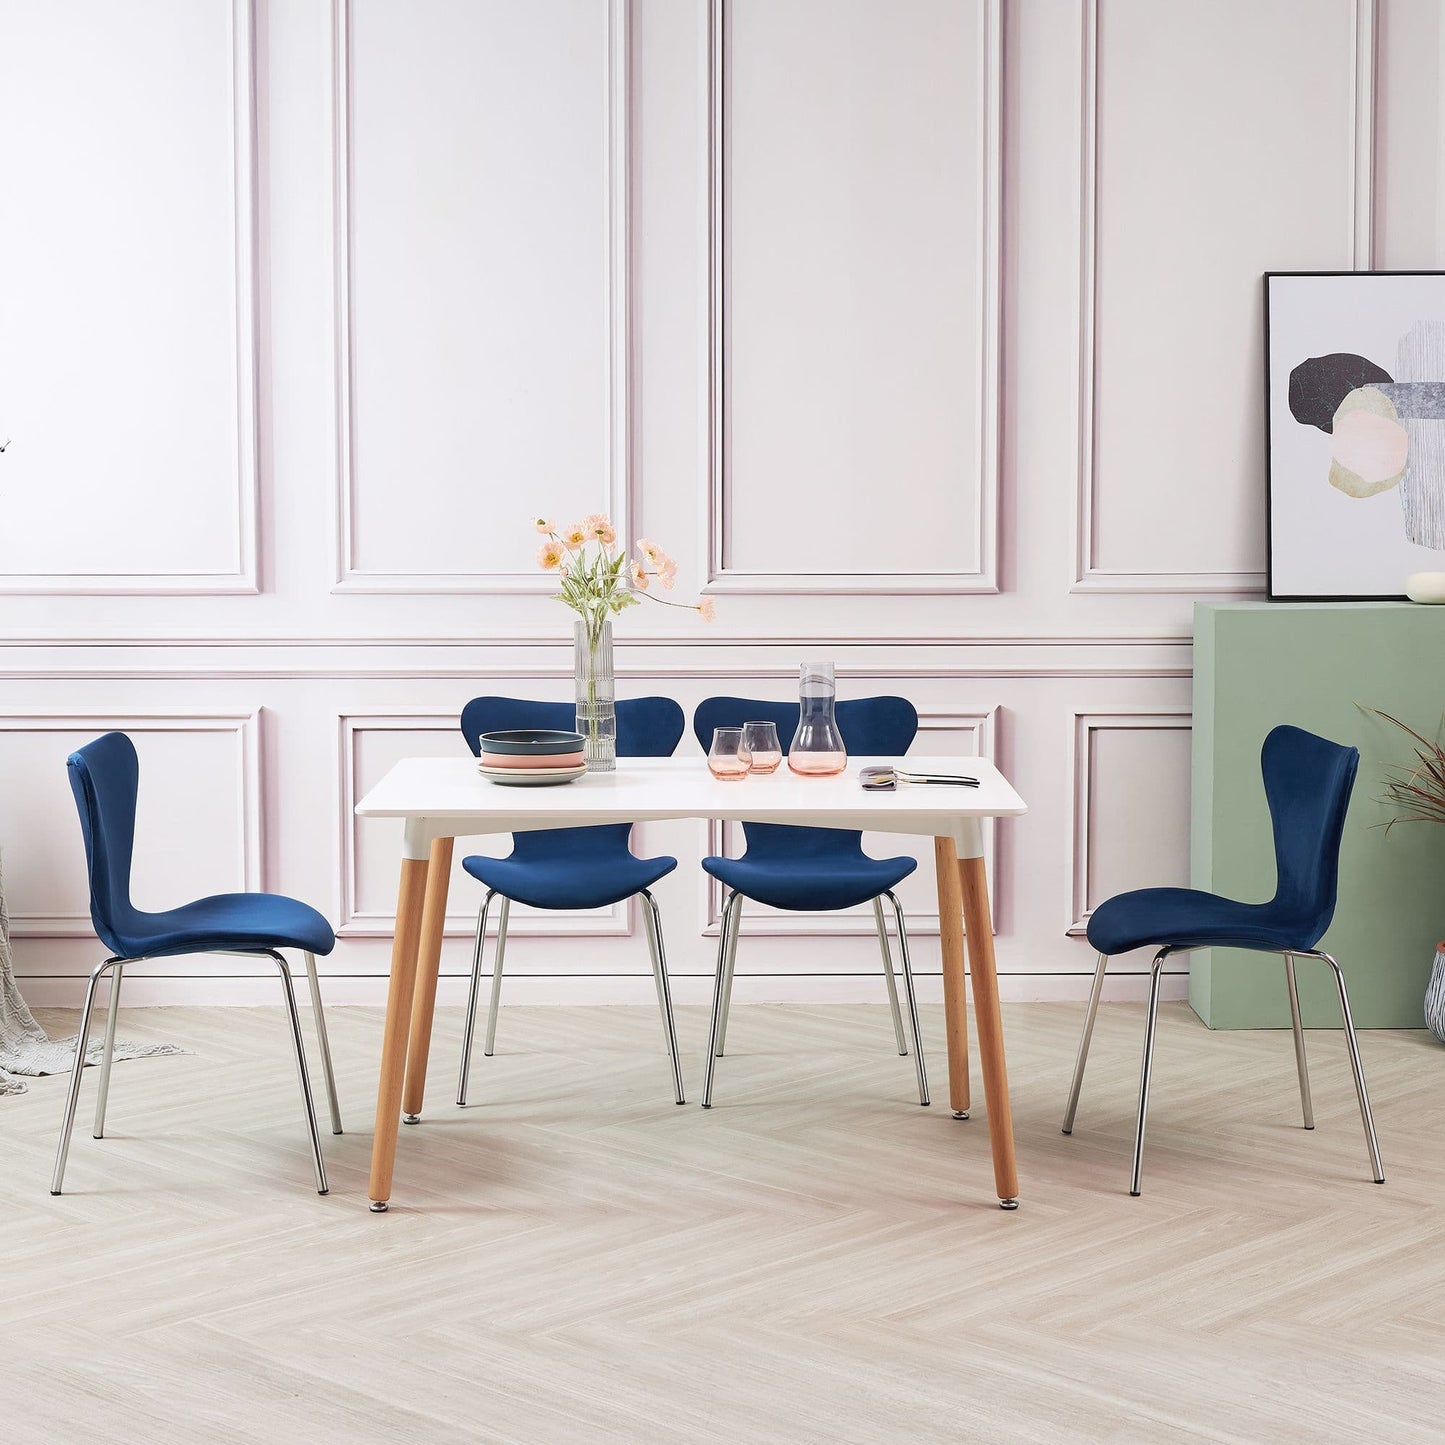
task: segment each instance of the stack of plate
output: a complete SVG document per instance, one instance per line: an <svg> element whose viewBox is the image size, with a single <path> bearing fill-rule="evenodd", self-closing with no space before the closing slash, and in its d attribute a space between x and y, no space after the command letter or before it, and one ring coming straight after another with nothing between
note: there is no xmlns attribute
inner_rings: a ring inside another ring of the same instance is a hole
<svg viewBox="0 0 1445 1445"><path fill-rule="evenodd" d="M568 783L586 774L584 740L580 733L545 729L511 729L480 734L479 772L494 783L513 786L547 786Z"/></svg>

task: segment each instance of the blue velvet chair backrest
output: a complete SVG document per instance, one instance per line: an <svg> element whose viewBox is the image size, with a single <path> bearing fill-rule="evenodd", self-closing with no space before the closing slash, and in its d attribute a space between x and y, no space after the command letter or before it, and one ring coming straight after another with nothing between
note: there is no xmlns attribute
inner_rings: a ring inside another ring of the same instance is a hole
<svg viewBox="0 0 1445 1445"><path fill-rule="evenodd" d="M114 954L125 954L120 939L136 917L129 893L138 789L138 758L132 741L122 732L111 732L80 748L67 759L68 776L79 814L87 858L92 921L98 936Z"/></svg>
<svg viewBox="0 0 1445 1445"><path fill-rule="evenodd" d="M1278 877L1274 906L1290 919L1320 937L1328 927L1336 907L1339 853L1345 819L1358 767L1359 752L1290 725L1274 727L1263 743L1261 763L1265 792L1271 815Z"/></svg>
<svg viewBox="0 0 1445 1445"><path fill-rule="evenodd" d="M888 695L837 702L834 713L849 756L901 757L906 754L917 732L917 713L912 703L902 697ZM832 854L861 852L861 833L851 830L802 827L794 825L748 823L743 825L751 857L818 857ZM726 696L705 699L694 711L693 731L705 753L710 747L716 727L739 726L748 721L773 721L785 756L798 723L800 708L796 701L784 703ZM742 786L752 786L755 780L745 780Z"/></svg>
<svg viewBox="0 0 1445 1445"><path fill-rule="evenodd" d="M685 715L677 702L664 696L619 700L616 704L618 757L667 757L673 755L685 729ZM473 754L480 754L480 733L522 728L576 730L575 703L541 702L497 696L472 698L463 708L460 721L464 737ZM631 823L578 828L543 830L513 834L513 857L543 860L569 854L582 854L606 841L626 848Z"/></svg>

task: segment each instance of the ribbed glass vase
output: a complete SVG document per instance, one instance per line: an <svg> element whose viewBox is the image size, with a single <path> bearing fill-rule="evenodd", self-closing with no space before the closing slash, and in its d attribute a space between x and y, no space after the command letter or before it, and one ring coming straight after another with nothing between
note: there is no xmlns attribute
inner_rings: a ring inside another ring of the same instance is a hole
<svg viewBox="0 0 1445 1445"><path fill-rule="evenodd" d="M586 766L589 771L611 771L616 769L616 723L612 625L609 620L593 626L585 618L574 625L576 708L576 730L584 737Z"/></svg>

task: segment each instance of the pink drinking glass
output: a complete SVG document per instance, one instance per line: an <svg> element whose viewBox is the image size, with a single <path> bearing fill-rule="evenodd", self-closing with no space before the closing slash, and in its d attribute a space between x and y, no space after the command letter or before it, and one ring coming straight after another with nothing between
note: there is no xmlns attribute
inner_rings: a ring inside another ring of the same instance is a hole
<svg viewBox="0 0 1445 1445"><path fill-rule="evenodd" d="M715 729L708 757L708 766L714 777L723 780L740 780L746 777L751 767L751 756L743 744L743 729L738 727L720 727Z"/></svg>
<svg viewBox="0 0 1445 1445"><path fill-rule="evenodd" d="M777 770L782 760L782 752L775 724L770 721L750 721L743 724L742 734L744 747L751 754L751 772L770 775Z"/></svg>

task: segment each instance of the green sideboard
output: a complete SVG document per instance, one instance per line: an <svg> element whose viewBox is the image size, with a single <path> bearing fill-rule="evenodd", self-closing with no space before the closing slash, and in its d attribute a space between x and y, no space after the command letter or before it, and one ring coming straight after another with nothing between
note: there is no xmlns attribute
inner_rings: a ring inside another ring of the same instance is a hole
<svg viewBox="0 0 1445 1445"><path fill-rule="evenodd" d="M1272 726L1287 722L1360 749L1361 763L1342 843L1339 899L1334 921L1320 946L1338 959L1344 969L1357 1026L1423 1028L1422 1002L1437 940L1445 936L1445 825L1421 823L1381 826L1391 815L1379 801L1386 764L1410 762L1409 738L1360 707L1378 707L1434 738L1445 714L1445 608L1402 603L1241 603L1195 606L1191 859L1192 886L1249 901L1269 899L1275 883L1271 829L1258 766L1261 743ZM1190 1005L1211 1029L1290 1026L1283 964L1269 955L1214 948L1191 955ZM1306 962L1298 966L1303 1017L1307 1027L1338 1027L1339 1004L1325 966Z"/></svg>

